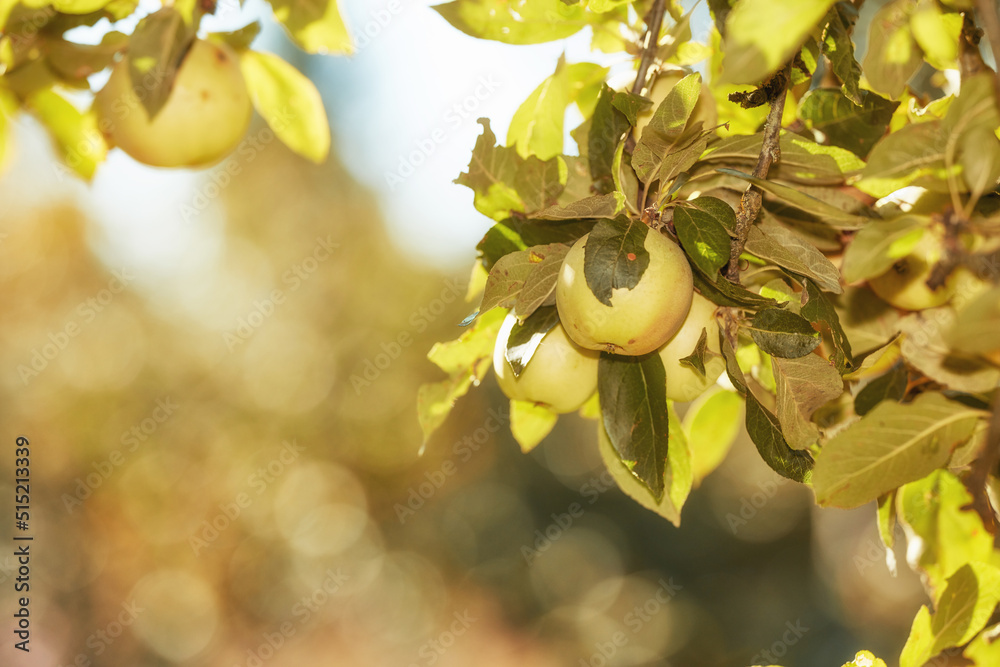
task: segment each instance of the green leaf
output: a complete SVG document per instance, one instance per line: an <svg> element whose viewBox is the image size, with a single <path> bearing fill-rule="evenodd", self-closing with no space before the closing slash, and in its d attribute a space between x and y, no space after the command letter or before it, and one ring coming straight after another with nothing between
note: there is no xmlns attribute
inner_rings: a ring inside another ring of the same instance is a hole
<svg viewBox="0 0 1000 667"><path fill-rule="evenodd" d="M958 68L959 43L963 20L959 13L943 13L937 3L932 0L920 0L910 19L910 27L913 37L923 52L924 59L938 70L954 69Z"/></svg>
<svg viewBox="0 0 1000 667"><path fill-rule="evenodd" d="M852 363L852 348L851 343L842 325L837 311L831 302L812 282L807 280L804 287L809 301L799 310L802 316L815 325L824 325L830 332L832 339L837 351L833 360L839 371L844 374Z"/></svg>
<svg viewBox="0 0 1000 667"><path fill-rule="evenodd" d="M249 49L251 44L259 34L261 30L261 25L260 21L253 21L245 26L233 31L209 33L206 36L207 39L217 43L225 44L239 52Z"/></svg>
<svg viewBox="0 0 1000 667"><path fill-rule="evenodd" d="M586 241L584 261L584 273L587 284L597 299L605 305L610 307L614 289L632 289L638 284L650 261L649 253L644 246L649 227L639 221L624 219L598 221Z"/></svg>
<svg viewBox="0 0 1000 667"><path fill-rule="evenodd" d="M922 55L919 47L913 37L910 26L910 15L916 3L912 0L893 0L881 8L871 20L867 50L863 62L863 69L871 88L893 100L902 94L909 79L919 68L922 62Z"/></svg>
<svg viewBox="0 0 1000 667"><path fill-rule="evenodd" d="M865 168L865 162L848 150L834 146L822 145L801 136L785 132L779 138L780 160L775 165L777 172L772 177L812 184L842 184L847 177ZM731 162L740 161L755 165L762 147L762 133L748 135L735 135L713 143L705 152L702 160Z"/></svg>
<svg viewBox="0 0 1000 667"><path fill-rule="evenodd" d="M457 340L434 344L427 357L450 376L448 380L422 385L417 393L418 416L425 444L434 431L443 424L458 398L466 394L469 388L483 378L491 366L495 341L506 313L501 310L495 310L479 317Z"/></svg>
<svg viewBox="0 0 1000 667"><path fill-rule="evenodd" d="M310 80L288 63L276 55L249 50L240 54L240 65L253 104L280 140L296 153L316 163L324 162L329 152L330 144L330 128L319 92Z"/></svg>
<svg viewBox="0 0 1000 667"><path fill-rule="evenodd" d="M880 538L887 551L891 551L895 541L895 531L897 523L896 518L896 508L897 490L893 490L877 498L877 522Z"/></svg>
<svg viewBox="0 0 1000 667"><path fill-rule="evenodd" d="M922 606L914 622L900 661L901 667L921 667L931 658L949 648L966 644L984 628L1000 599L1000 570L986 562L970 562L961 567L947 579L947 584L937 601L935 614L930 615L926 606Z"/></svg>
<svg viewBox="0 0 1000 667"><path fill-rule="evenodd" d="M803 483L809 484L812 475L813 459L807 451L793 450L785 440L777 418L761 405L748 386L733 349L727 338L723 337L722 344L722 352L727 364L727 373L733 385L744 395L746 404L745 425L748 433L765 463L781 476Z"/></svg>
<svg viewBox="0 0 1000 667"><path fill-rule="evenodd" d="M613 166L617 149L625 134L630 127L627 117L612 104L616 93L604 83L596 104L587 135L587 154L591 174L597 194L607 194L615 190Z"/></svg>
<svg viewBox="0 0 1000 667"><path fill-rule="evenodd" d="M854 403L855 412L860 416L864 416L883 401L899 402L905 394L908 382L908 372L906 366L901 363L897 363L888 372L865 385L856 395Z"/></svg>
<svg viewBox="0 0 1000 667"><path fill-rule="evenodd" d="M556 199L563 190L567 175L566 166L558 156L545 162L534 156L531 156L520 162L514 180L513 185L525 211L533 211L545 209L555 204Z"/></svg>
<svg viewBox="0 0 1000 667"><path fill-rule="evenodd" d="M796 358L805 356L814 350L821 341L819 334L806 318L791 312L776 308L769 308L757 312L748 328L751 336L756 344L766 353L783 358Z"/></svg>
<svg viewBox="0 0 1000 667"><path fill-rule="evenodd" d="M693 275L694 283L700 293L716 305L728 307L738 307L751 309L770 308L778 306L776 300L752 293L740 285L736 285L721 276L715 283L709 280L698 270L694 270Z"/></svg>
<svg viewBox="0 0 1000 667"><path fill-rule="evenodd" d="M757 83L774 73L792 57L836 0L813 0L807 3L796 0L741 0L730 12L726 21L723 82L746 84Z"/></svg>
<svg viewBox="0 0 1000 667"><path fill-rule="evenodd" d="M106 158L107 146L103 136L99 130L95 114L91 111L83 113L76 109L71 103L51 89L43 89L36 92L29 98L27 103L50 133L63 160L69 167L88 180L92 178L98 166Z"/></svg>
<svg viewBox="0 0 1000 667"><path fill-rule="evenodd" d="M522 323L515 323L508 338L505 356L510 365L515 377L520 376L544 337L559 321L556 306L547 306L538 309Z"/></svg>
<svg viewBox="0 0 1000 667"><path fill-rule="evenodd" d="M975 667L990 667L994 665L1000 664L1000 641L996 641L996 634L997 626L993 625L980 634L967 646L962 654L965 658L972 660Z"/></svg>
<svg viewBox="0 0 1000 667"><path fill-rule="evenodd" d="M987 393L1000 386L1000 370L978 357L954 352L946 344L944 334L954 326L955 318L954 311L949 306L912 313L899 321L899 328L903 335L901 348L903 356L909 364L925 375L949 389L970 393ZM996 342L996 332L992 337Z"/></svg>
<svg viewBox="0 0 1000 667"><path fill-rule="evenodd" d="M490 270L499 258L509 253L527 249L530 246L545 245L556 243L572 244L581 237L590 232L594 225L592 221L579 220L560 222L532 221L514 218L508 218L496 223L487 233L477 246L485 267Z"/></svg>
<svg viewBox="0 0 1000 667"><path fill-rule="evenodd" d="M53 37L46 39L46 61L50 68L65 81L76 83L112 65L119 54L124 51L129 43L129 36L117 31L110 31L103 36L100 43L95 45L80 44Z"/></svg>
<svg viewBox="0 0 1000 667"><path fill-rule="evenodd" d="M514 146L521 157L536 156L542 160L547 160L563 152L563 141L564 137L563 124L566 109L571 101L569 70L565 63L564 57L560 57L554 74L545 79L518 108L510 122L507 138L507 146Z"/></svg>
<svg viewBox="0 0 1000 667"><path fill-rule="evenodd" d="M772 356L771 360L776 386L776 400L775 413L786 441L792 449L803 449L816 443L820 435L818 427L811 421L813 413L828 402L840 396L843 391L843 380L834 365L818 356L810 354L800 358L790 359Z"/></svg>
<svg viewBox="0 0 1000 667"><path fill-rule="evenodd" d="M911 566L920 568L926 573L935 596L944 590L949 576L970 561L990 561L993 557L993 540L976 511L963 509L971 503L971 497L964 485L956 476L945 470L936 470L923 479L905 485L900 489L899 517L909 532L911 544L908 555Z"/></svg>
<svg viewBox="0 0 1000 667"><path fill-rule="evenodd" d="M896 262L910 254L923 237L931 221L927 216L905 215L889 221L873 221L856 234L845 251L842 268L844 278L847 283L854 283L883 274L890 269Z"/></svg>
<svg viewBox="0 0 1000 667"><path fill-rule="evenodd" d="M814 246L797 234L776 223L760 224L750 227L745 247L746 251L762 259L770 261L796 274L811 278L824 290L837 294L843 291L840 282L840 271Z"/></svg>
<svg viewBox="0 0 1000 667"><path fill-rule="evenodd" d="M937 393L924 393L908 404L882 402L858 422L841 431L824 445L817 460L814 482L817 503L824 506L857 507L901 485L921 478L948 462L952 449L970 437L982 412L948 399Z"/></svg>
<svg viewBox="0 0 1000 667"><path fill-rule="evenodd" d="M853 185L860 190L878 199L909 185L920 186L939 192L946 192L949 174L956 176L960 173L960 166L945 167L945 150L948 138L940 120L931 120L921 123L908 125L888 135L876 144L870 154L861 179Z"/></svg>
<svg viewBox="0 0 1000 667"><path fill-rule="evenodd" d="M694 480L696 486L721 464L733 443L741 431L744 401L738 393L715 387L710 389L693 402L684 417L683 428L690 447Z"/></svg>
<svg viewBox="0 0 1000 667"><path fill-rule="evenodd" d="M631 473L649 492L658 504L662 499L666 488L664 477L667 460L670 428L666 395L666 377L662 361L656 353L640 357L625 357L602 353L598 364L598 389L602 414L602 423L618 456Z"/></svg>
<svg viewBox="0 0 1000 667"><path fill-rule="evenodd" d="M527 453L534 449L551 431L558 420L558 415L546 406L525 401L511 400L510 405L510 422L511 433L520 446L523 453Z"/></svg>
<svg viewBox="0 0 1000 667"><path fill-rule="evenodd" d="M728 263L730 250L730 239L725 227L719 222L718 218L698 208L682 206L676 206L674 210L673 220L678 238L691 261L703 272L714 281L717 277L720 269ZM723 203L731 213L731 209Z"/></svg>
<svg viewBox="0 0 1000 667"><path fill-rule="evenodd" d="M298 46L309 53L351 55L354 51L354 47L348 30L339 11L336 0L268 0L272 7L275 16Z"/></svg>
<svg viewBox="0 0 1000 667"><path fill-rule="evenodd" d="M612 97L612 106L624 114L632 126L636 125L639 114L651 105L651 101L638 95L627 92L616 92Z"/></svg>
<svg viewBox="0 0 1000 667"><path fill-rule="evenodd" d="M458 0L432 7L456 28L474 37L512 44L534 44L564 39L581 30L584 26L585 9L580 2L570 6L560 0L476 0Z"/></svg>
<svg viewBox="0 0 1000 667"><path fill-rule="evenodd" d="M478 119L484 131L477 140L467 172L459 175L455 182L470 188L475 192L475 207L482 213L496 220L501 220L509 215L512 210L523 210L523 204L513 185L522 162L515 149L496 146L496 138L490 127L489 119Z"/></svg>
<svg viewBox="0 0 1000 667"><path fill-rule="evenodd" d="M945 167L955 164L954 147L958 149L958 163L961 168L963 181L975 201L985 192L994 188L1000 175L1000 141L994 132L1000 124L1000 113L997 109L995 79L991 73L983 72L963 80L960 94L950 106L941 126L950 139L945 152Z"/></svg>
<svg viewBox="0 0 1000 667"><path fill-rule="evenodd" d="M876 657L874 654L867 650L857 651L855 658L850 663L846 663L841 667L887 667L885 661Z"/></svg>
<svg viewBox="0 0 1000 667"><path fill-rule="evenodd" d="M554 295L559 271L565 257L569 250L569 246L562 244L551 244L540 247L545 249L544 254L539 261L534 262L534 268L526 277L519 295L514 306L514 314L522 321L533 313L541 306L554 304ZM537 258L539 253L535 250Z"/></svg>
<svg viewBox="0 0 1000 667"><path fill-rule="evenodd" d="M699 338L693 351L689 355L679 359L679 363L693 370L704 379L706 377L705 358L708 351L707 344L707 330L703 327Z"/></svg>
<svg viewBox="0 0 1000 667"><path fill-rule="evenodd" d="M851 34L858 15L858 10L848 3L838 2L827 15L827 25L822 36L822 52L828 57L835 75L841 80L843 93L845 97L856 104L863 104L863 94L860 88L861 65L855 59L855 47L851 38Z"/></svg>
<svg viewBox="0 0 1000 667"><path fill-rule="evenodd" d="M137 25L129 41L129 69L133 90L143 105L150 119L154 118L166 103L182 61L195 37L197 26L186 23L180 12L173 7L167 6L143 18Z"/></svg>
<svg viewBox="0 0 1000 667"><path fill-rule="evenodd" d="M694 199L691 199L685 202L685 206L692 207L711 217L729 233L735 236L736 220L736 215L732 206L719 198L710 196L700 196Z"/></svg>
<svg viewBox="0 0 1000 667"><path fill-rule="evenodd" d="M624 209L624 198L618 191L604 195L597 195L578 200L564 206L552 206L528 215L533 219L556 220L568 220L586 218L613 218Z"/></svg>
<svg viewBox="0 0 1000 667"><path fill-rule="evenodd" d="M980 294L970 301L958 312L953 326L946 330L946 343L955 350L979 354L986 354L1000 347L1000 343L996 338L996 332L1000 330L1000 287L993 287Z"/></svg>
<svg viewBox="0 0 1000 667"><path fill-rule="evenodd" d="M728 168L718 168L718 172L723 173L743 179L755 185L765 192L773 196L782 202L812 215L834 228L850 230L862 228L870 219L849 213L824 201L803 193L791 187L777 183L772 180L759 179L749 174Z"/></svg>
<svg viewBox="0 0 1000 667"><path fill-rule="evenodd" d="M669 444L667 448L667 459L663 477L664 494L658 502L651 494L647 486L638 480L619 454L602 425L598 427L598 438L600 454L605 465L615 481L623 492L644 507L664 517L676 526L680 526L681 510L691 490L693 481L691 452L672 405L668 403L669 427Z"/></svg>
<svg viewBox="0 0 1000 667"><path fill-rule="evenodd" d="M863 158L869 154L876 142L885 135L894 110L899 106L899 102L889 101L869 91L860 91L858 103L836 90L823 88L810 91L801 100L798 113L808 128L822 133L827 143L846 149Z"/></svg>
<svg viewBox="0 0 1000 667"><path fill-rule="evenodd" d="M547 254L546 249L534 248L513 252L500 257L492 266L484 290L483 298L480 307L480 312L484 313L498 307L511 308L517 301L525 281Z"/></svg>
<svg viewBox="0 0 1000 667"><path fill-rule="evenodd" d="M685 129L701 93L701 76L695 72L683 78L672 87L667 95L655 110L651 119L638 139L633 155L632 165L641 181L648 184L652 180L659 178L662 165L667 155L684 147Z"/></svg>

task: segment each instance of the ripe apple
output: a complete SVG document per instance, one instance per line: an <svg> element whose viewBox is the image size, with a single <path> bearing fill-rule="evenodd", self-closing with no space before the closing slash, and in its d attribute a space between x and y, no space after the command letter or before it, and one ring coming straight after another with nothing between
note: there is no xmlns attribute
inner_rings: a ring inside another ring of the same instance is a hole
<svg viewBox="0 0 1000 667"><path fill-rule="evenodd" d="M168 100L152 120L133 89L127 57L117 63L106 86L97 93L95 102L100 128L109 140L139 162L158 167L195 167L209 165L221 159L235 148L243 138L251 120L252 106L239 66L238 57L228 46L195 39L180 65Z"/></svg>
<svg viewBox="0 0 1000 667"><path fill-rule="evenodd" d="M666 394L668 399L681 402L687 402L695 399L717 380L725 369L725 362L721 354L718 323L715 317L717 306L695 292L689 312L680 330L662 347L658 351L666 373ZM689 366L680 364L681 359L690 355L697 345L703 331L707 334L707 349L716 355L705 355L705 377Z"/></svg>
<svg viewBox="0 0 1000 667"><path fill-rule="evenodd" d="M544 404L557 413L568 413L579 409L596 391L599 353L581 348L568 339L562 326L558 324L545 334L527 365L517 378L505 356L508 340L517 319L513 314L508 314L504 321L498 334L494 349L493 364L499 386L508 398Z"/></svg>
<svg viewBox="0 0 1000 667"><path fill-rule="evenodd" d="M643 130L652 118L657 107L665 99L676 83L687 76L688 72L680 68L668 68L660 71L650 90L645 96L653 101L653 104L638 115L637 122L633 136L637 139L641 136ZM717 125L717 113L711 92L706 84L702 84L702 91L698 101L692 113L692 122L703 121L703 129L708 129Z"/></svg>
<svg viewBox="0 0 1000 667"><path fill-rule="evenodd" d="M561 323L572 340L582 347L592 350L603 350L617 354L640 355L654 351L668 341L681 327L691 305L693 293L693 276L685 255L678 245L656 230L648 230L644 244L650 263L633 289L619 288L613 291L610 307L599 301L588 286L584 273L585 249L589 234L578 240L566 255L557 281L556 300Z"/></svg>
<svg viewBox="0 0 1000 667"><path fill-rule="evenodd" d="M910 254L900 260L885 273L869 280L869 286L881 298L897 308L914 311L941 306L948 302L955 292L955 284L960 274L953 272L941 287L933 290L925 284L942 255L941 241L931 232L927 232L921 239Z"/></svg>

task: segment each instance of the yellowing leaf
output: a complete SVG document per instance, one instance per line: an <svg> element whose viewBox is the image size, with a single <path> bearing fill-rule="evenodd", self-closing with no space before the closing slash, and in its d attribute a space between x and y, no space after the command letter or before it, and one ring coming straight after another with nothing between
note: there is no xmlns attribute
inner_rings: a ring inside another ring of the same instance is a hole
<svg viewBox="0 0 1000 667"><path fill-rule="evenodd" d="M62 158L68 166L85 178L89 179L93 177L97 167L106 158L107 148L103 135L98 131L96 116L92 111L80 112L71 103L51 89L43 89L33 94L27 104L36 114L49 131L57 146Z"/></svg>
<svg viewBox="0 0 1000 667"><path fill-rule="evenodd" d="M921 0L910 20L910 26L914 38L923 51L924 58L934 67L940 70L956 68L959 51L959 37L962 26L962 16L957 13L944 14L934 0Z"/></svg>
<svg viewBox="0 0 1000 667"><path fill-rule="evenodd" d="M276 18L282 23L295 42L308 53L325 54L351 54L354 50L350 35L339 11L336 0L269 0Z"/></svg>
<svg viewBox="0 0 1000 667"><path fill-rule="evenodd" d="M558 415L546 406L526 401L511 400L510 405L510 426L512 434L524 453L531 452L551 431L558 419Z"/></svg>
<svg viewBox="0 0 1000 667"><path fill-rule="evenodd" d="M799 0L743 0L735 4L726 21L725 57L724 61L723 82L747 84L756 83L766 78L790 59L836 0L812 0L806 3Z"/></svg>
<svg viewBox="0 0 1000 667"><path fill-rule="evenodd" d="M743 400L738 393L714 387L698 398L690 407L684 418L683 427L691 452L694 485L699 485L701 481L720 465L741 430L743 407Z"/></svg>
<svg viewBox="0 0 1000 667"><path fill-rule="evenodd" d="M882 402L859 421L825 443L817 458L813 480L816 499L820 505L850 508L860 506L905 483L920 479L947 462L953 448L970 437L983 412L951 400L938 393L924 393L908 404Z"/></svg>
<svg viewBox="0 0 1000 667"><path fill-rule="evenodd" d="M275 133L290 149L318 164L327 158L330 146L330 130L325 111L319 93L311 81L288 63L276 55L249 50L242 53L240 57L241 67L253 104Z"/></svg>

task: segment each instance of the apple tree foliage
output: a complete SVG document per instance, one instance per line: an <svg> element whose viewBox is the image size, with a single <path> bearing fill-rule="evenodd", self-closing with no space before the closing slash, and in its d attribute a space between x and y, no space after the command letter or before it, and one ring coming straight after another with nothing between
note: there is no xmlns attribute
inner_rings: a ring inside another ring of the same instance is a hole
<svg viewBox="0 0 1000 667"><path fill-rule="evenodd" d="M871 503L890 555L897 523L907 534L909 564L922 574L930 601L918 612L899 661L902 667L919 667L943 652L983 667L1000 663L996 608L1000 598L1000 553L993 548L997 525L992 498L1000 457L1000 86L994 69L1000 36L995 2L970 0L891 0L863 9L863 0L708 0L713 25L703 43L692 38L691 17L673 0L454 0L435 8L454 27L472 36L516 45L555 41L588 30L593 51L631 60L629 71L561 58L515 113L503 140L486 118L460 183L473 191L475 208L494 222L478 247L469 299L482 301L457 340L437 344L428 356L449 378L421 387L417 409L426 438L443 423L456 400L490 373L498 331L509 312L518 319L499 354L516 374L526 369L545 334L558 324L557 281L569 247L591 231L603 240L582 266L589 287L598 299L636 286L647 263L643 234L662 234L682 247L698 293L717 306L715 320L680 363L666 365L656 353L628 358L602 350L595 393L578 414L596 421L602 459L626 493L677 525L687 494L722 460L741 424L773 471L811 488L820 507L854 508ZM559 416L543 403L513 400L510 429L525 452L548 435ZM722 377L691 404L682 421L663 390L664 377L680 372L704 373L715 359ZM860 10L870 13L863 54L854 46ZM852 664L885 664L863 651ZM568 116L584 120L567 129Z"/></svg>
<svg viewBox="0 0 1000 667"><path fill-rule="evenodd" d="M97 75L125 59L134 95L120 114L135 113L154 122L169 98L181 68L196 39L203 39L228 48L236 55L249 98L260 115L269 123L275 135L295 152L319 163L329 153L329 127L319 94L309 79L276 55L252 50L251 45L261 27L256 20L235 31L210 33L200 28L205 15L234 11L241 4L235 0L177 0L149 13L138 8L138 0L0 0L0 156L6 155L12 124L22 112L31 114L46 127L67 168L89 180L110 149L110 119L100 118L96 108L80 102L90 94ZM269 0L274 14L297 46L310 53L350 54L354 47L334 0ZM73 39L73 28L108 26L96 45ZM191 117L188 132L213 132L212 128L197 125L197 117Z"/></svg>

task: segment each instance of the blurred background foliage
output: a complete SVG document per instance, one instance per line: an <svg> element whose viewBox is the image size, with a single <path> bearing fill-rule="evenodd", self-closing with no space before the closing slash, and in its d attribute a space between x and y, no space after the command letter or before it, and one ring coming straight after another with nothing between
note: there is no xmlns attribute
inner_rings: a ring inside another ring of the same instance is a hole
<svg viewBox="0 0 1000 667"><path fill-rule="evenodd" d="M397 205L387 227L385 192L358 182L345 152L316 167L292 155L277 142L263 142L224 186L217 176L226 166L181 180L147 169L124 181L115 214L126 219L170 186L175 203L144 222L155 246L160 219L182 219L183 203L212 202L172 232L201 236L168 267L121 253L114 226L81 193L87 188L59 172L54 154L28 121L16 129L20 147L0 182L4 211L0 219L0 388L5 442L25 433L32 441L32 652L15 665L300 665L595 665L839 665L863 647L888 656L901 644L924 593L904 564L891 577L869 508L851 512L815 509L808 491L774 475L742 435L725 463L692 494L679 530L624 497L604 476L592 423L566 419L533 454L524 457L501 421L507 403L492 382L464 399L423 455L413 401L419 384L440 378L424 357L433 341L452 338L471 306L463 300L472 245L461 269L435 270L408 251ZM332 121L363 112L365 78L339 75L352 63L304 62L332 104ZM357 66L383 83L402 77L373 58ZM14 560L0 556L4 605L11 603ZM12 498L12 454L0 460L2 497ZM513 107L538 81L526 79L504 94ZM3 655L13 655L13 636L2 634ZM474 117L465 122L461 135L475 136Z"/></svg>

